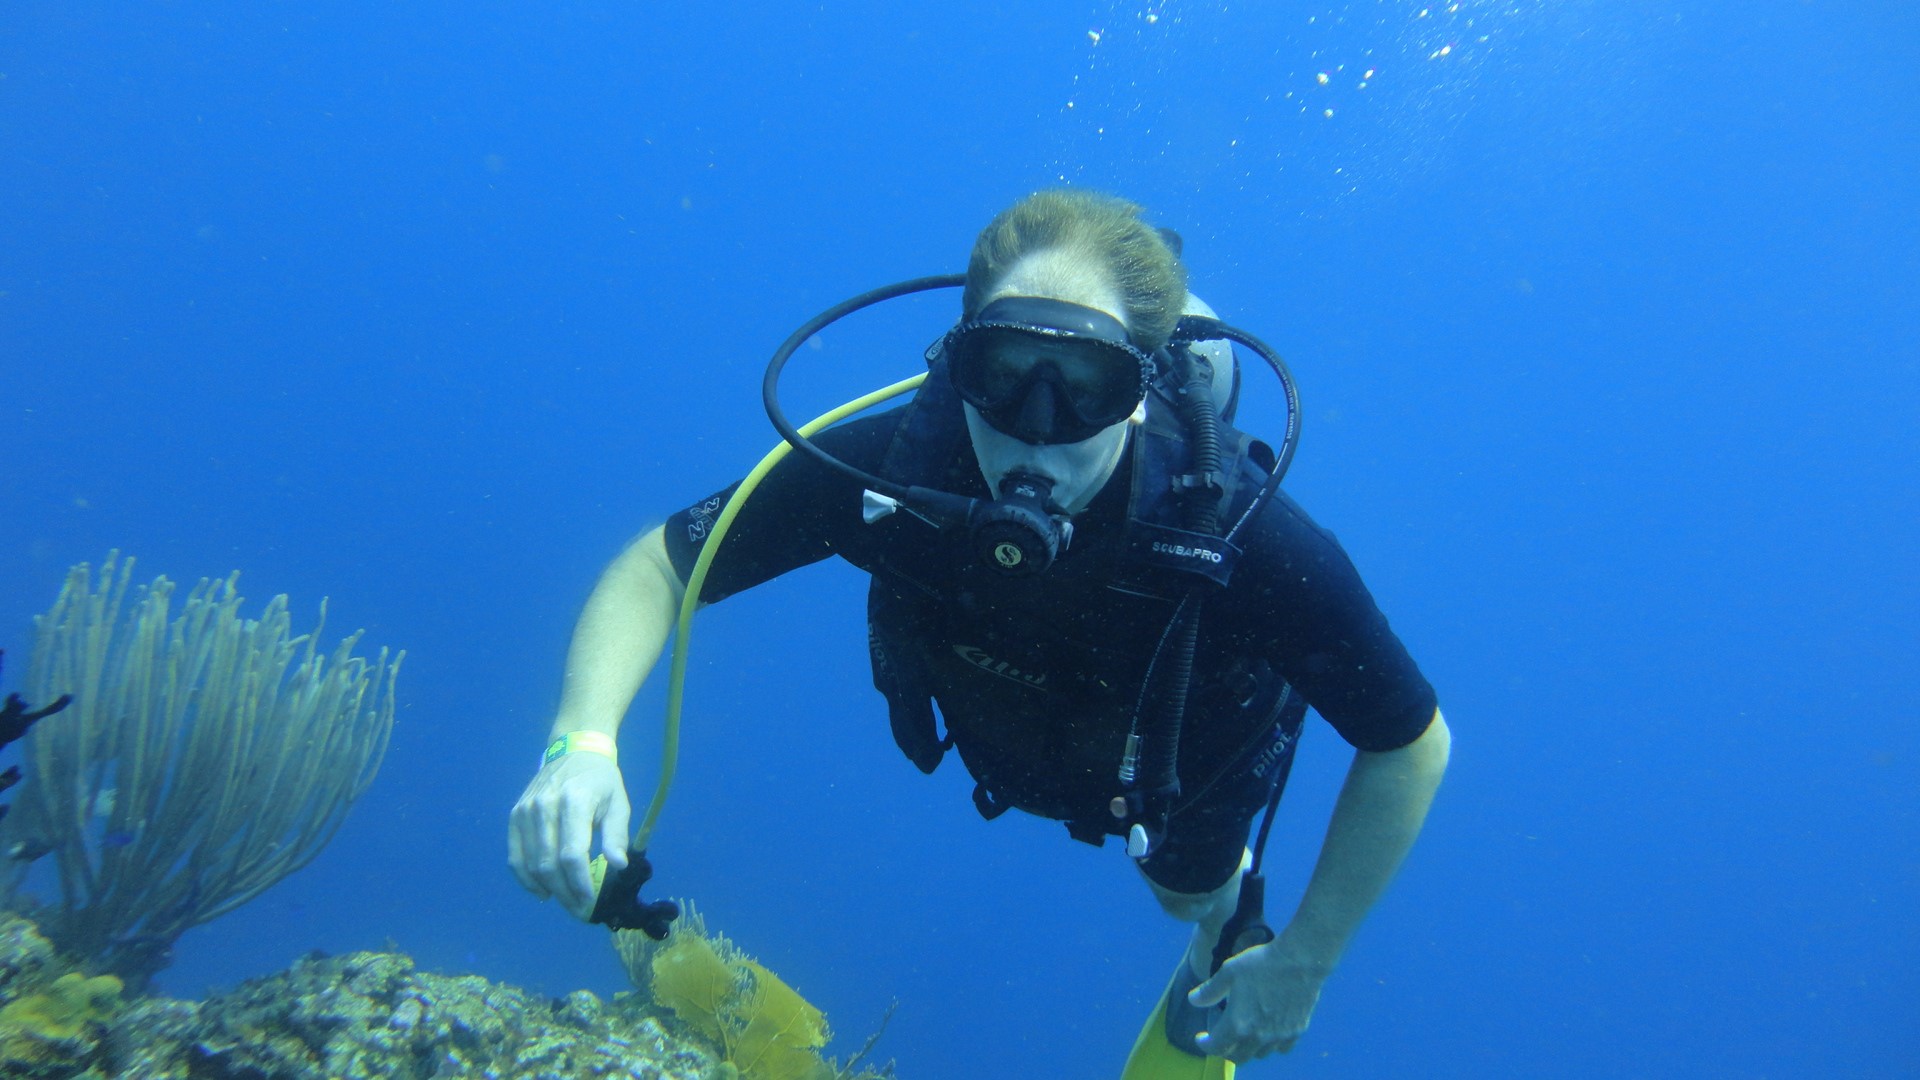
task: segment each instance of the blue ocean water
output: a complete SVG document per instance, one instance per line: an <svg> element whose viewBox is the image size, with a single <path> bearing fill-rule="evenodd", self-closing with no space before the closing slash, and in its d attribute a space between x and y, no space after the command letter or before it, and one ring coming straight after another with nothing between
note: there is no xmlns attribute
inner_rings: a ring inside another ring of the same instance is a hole
<svg viewBox="0 0 1920 1080"><path fill-rule="evenodd" d="M240 571L252 609L284 591L301 619L408 650L393 745L379 780L321 859L245 908L184 938L162 988L186 995L275 970L308 949L405 948L427 965L560 992L624 987L605 934L523 894L505 868L505 816L543 746L570 626L599 569L629 537L743 472L774 440L757 395L766 355L802 318L873 284L960 268L975 230L1020 194L1060 182L1126 194L1183 234L1197 292L1290 357L1305 400L1305 434L1288 489L1342 540L1439 693L1456 737L1454 763L1421 844L1337 972L1299 1049L1245 1076L1886 1077L1920 1075L1920 725L1916 725L1915 409L1920 408L1920 24L1891 3L1487 2L683 5L438 3L338 7L181 1L122 5L16 4L0 22L0 634L14 680L66 567L120 549L179 581ZM977 819L957 764L924 778L895 752L865 666L861 575L838 563L810 569L705 611L696 629L682 772L654 849L663 891L681 896L827 1011L847 1051L900 1002L880 1048L908 1077L1113 1076L1183 942L1117 850L1073 844L1052 822ZM830 330L790 377L798 413L909 374L954 308L934 298ZM1285 915L1309 869L1348 751L1314 720L1272 845L1275 914ZM650 790L661 695L656 680L632 712L622 747L636 801ZM1258 382L1242 424L1271 431L1279 398Z"/></svg>

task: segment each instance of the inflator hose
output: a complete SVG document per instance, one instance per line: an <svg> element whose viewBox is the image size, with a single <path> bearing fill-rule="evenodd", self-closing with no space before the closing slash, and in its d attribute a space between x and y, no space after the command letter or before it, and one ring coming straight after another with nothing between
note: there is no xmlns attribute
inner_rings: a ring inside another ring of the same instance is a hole
<svg viewBox="0 0 1920 1080"><path fill-rule="evenodd" d="M706 576L722 542L743 505L764 478L794 447L785 439L766 454L735 490L714 522L691 571L678 613L669 675L659 778L647 811L629 846L635 850L644 850L661 813L677 767L680 725L692 620ZM819 416L797 430L803 438L855 414L917 388L927 376L923 372L855 399Z"/></svg>
<svg viewBox="0 0 1920 1080"><path fill-rule="evenodd" d="M628 844L628 868L611 874L604 854L595 856L590 865L597 901L590 921L622 929L641 929L657 940L664 938L679 908L670 901L644 902L637 891L651 877L652 867L646 856L647 845L660 816L677 769L680 727L692 620L709 568L740 509L761 481L793 448L784 440L766 454L738 486L717 517L691 571L678 612L668 680L660 771L647 812ZM875 391L833 409L800 428L806 436L873 406L919 387L926 377L924 372Z"/></svg>

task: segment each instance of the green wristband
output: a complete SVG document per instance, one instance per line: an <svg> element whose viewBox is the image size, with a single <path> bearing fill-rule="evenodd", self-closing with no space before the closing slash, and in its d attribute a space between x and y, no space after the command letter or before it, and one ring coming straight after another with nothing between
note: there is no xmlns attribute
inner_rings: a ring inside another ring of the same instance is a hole
<svg viewBox="0 0 1920 1080"><path fill-rule="evenodd" d="M603 732L592 730L583 730L565 733L554 740L544 752L542 764L547 764L564 755L577 752L587 752L599 754L617 763L617 747L613 737Z"/></svg>

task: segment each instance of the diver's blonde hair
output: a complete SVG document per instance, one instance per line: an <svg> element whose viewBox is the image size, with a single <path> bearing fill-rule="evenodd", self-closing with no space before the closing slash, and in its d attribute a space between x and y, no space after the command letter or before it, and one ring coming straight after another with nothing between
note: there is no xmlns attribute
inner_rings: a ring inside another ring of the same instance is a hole
<svg viewBox="0 0 1920 1080"><path fill-rule="evenodd" d="M971 318L990 300L998 285L1021 260L1041 252L1053 251L1081 259L1098 269L1122 296L1129 332L1136 344L1150 351L1164 346L1181 314L1186 295L1186 271L1179 257L1142 217L1142 207L1118 197L1071 189L1051 189L1032 194L997 215L979 235L971 253L963 299L963 316Z"/></svg>

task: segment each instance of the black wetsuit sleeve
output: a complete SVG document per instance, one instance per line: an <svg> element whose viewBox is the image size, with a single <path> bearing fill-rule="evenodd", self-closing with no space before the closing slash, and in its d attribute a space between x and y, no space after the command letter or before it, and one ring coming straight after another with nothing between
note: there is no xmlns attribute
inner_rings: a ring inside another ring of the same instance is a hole
<svg viewBox="0 0 1920 1080"><path fill-rule="evenodd" d="M796 451L789 454L765 476L733 522L710 569L701 594L702 602L716 601L833 554L854 555L869 541L861 513L863 486L849 476ZM813 440L833 455L869 472L877 471L900 420L901 411L897 409L832 427ZM675 572L686 581L726 502L738 487L737 483L670 516L664 526L666 547Z"/></svg>
<svg viewBox="0 0 1920 1080"><path fill-rule="evenodd" d="M1360 750L1387 751L1404 747L1427 729L1437 705L1436 694L1382 614L1345 551L1332 534L1319 526L1282 493L1263 510L1229 590L1250 634L1280 672L1349 744Z"/></svg>

